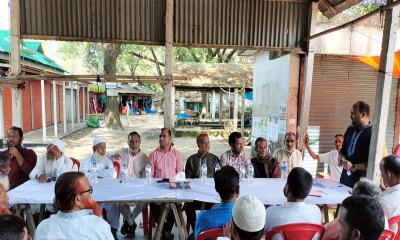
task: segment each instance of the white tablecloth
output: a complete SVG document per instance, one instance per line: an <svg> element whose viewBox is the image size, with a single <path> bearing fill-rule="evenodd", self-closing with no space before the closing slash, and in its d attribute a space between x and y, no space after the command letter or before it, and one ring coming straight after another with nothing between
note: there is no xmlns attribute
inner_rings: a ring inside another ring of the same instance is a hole
<svg viewBox="0 0 400 240"><path fill-rule="evenodd" d="M129 179L127 183L121 183L116 179L99 179L99 183L92 185L94 190L93 197L96 201L101 202L150 201L188 201L195 200L215 203L219 202L219 196L214 187L213 179L207 179L206 184L199 179L192 180L192 189L187 189L173 190L169 189L168 183L156 183L155 178L152 184L146 184L144 179ZM266 205L274 205L283 204L286 200L283 194L283 188L285 184L285 179L255 179L242 181L240 184L240 195L253 195L260 199ZM10 204L31 204L52 203L54 198L54 182L48 183L39 183L35 180L31 180L8 192L10 199ZM313 185L312 192L321 196L309 196L305 202L316 204L340 204L349 194L349 188L343 185L332 182L328 180L315 180Z"/></svg>

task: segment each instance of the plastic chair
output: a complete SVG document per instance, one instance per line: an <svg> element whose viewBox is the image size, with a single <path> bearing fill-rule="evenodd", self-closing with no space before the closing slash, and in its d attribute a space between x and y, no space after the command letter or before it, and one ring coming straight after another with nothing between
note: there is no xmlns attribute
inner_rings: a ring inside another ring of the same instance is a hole
<svg viewBox="0 0 400 240"><path fill-rule="evenodd" d="M78 173L79 172L80 166L80 161L75 158L70 157L71 161L72 159L73 164L72 168L76 165L78 169Z"/></svg>
<svg viewBox="0 0 400 240"><path fill-rule="evenodd" d="M121 173L121 166L119 162L117 161L113 161L113 165L117 173L117 178L119 178Z"/></svg>
<svg viewBox="0 0 400 240"><path fill-rule="evenodd" d="M324 227L322 225L307 223L294 223L292 224L288 224L277 226L268 231L265 238L267 240L271 240L274 236L278 234L282 236L284 240L309 240L314 239L314 235L318 234L318 239L322 239L323 235L324 235L325 231Z"/></svg>
<svg viewBox="0 0 400 240"><path fill-rule="evenodd" d="M214 228L216 229L211 229L203 232L199 234L197 240L216 240L218 236L219 237L224 235L223 232L223 228Z"/></svg>
<svg viewBox="0 0 400 240"><path fill-rule="evenodd" d="M385 229L381 234L379 238L379 240L393 240L395 239L395 235L396 235L393 231L389 230L387 230Z"/></svg>
<svg viewBox="0 0 400 240"><path fill-rule="evenodd" d="M400 215L398 216L393 217L389 219L388 218L389 227L391 227L393 225L397 225L397 233L395 233L395 237L392 239L396 240L400 240Z"/></svg>

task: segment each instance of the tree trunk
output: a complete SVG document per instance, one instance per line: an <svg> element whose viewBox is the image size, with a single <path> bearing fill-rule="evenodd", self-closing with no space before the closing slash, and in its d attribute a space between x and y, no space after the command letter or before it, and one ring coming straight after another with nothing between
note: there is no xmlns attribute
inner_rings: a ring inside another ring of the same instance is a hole
<svg viewBox="0 0 400 240"><path fill-rule="evenodd" d="M119 53L120 55L121 48L120 44L104 44L104 59L103 66L105 75L116 75L116 64ZM107 128L111 128L115 129L119 128L123 130L123 128L120 120L119 107L119 96L107 96Z"/></svg>

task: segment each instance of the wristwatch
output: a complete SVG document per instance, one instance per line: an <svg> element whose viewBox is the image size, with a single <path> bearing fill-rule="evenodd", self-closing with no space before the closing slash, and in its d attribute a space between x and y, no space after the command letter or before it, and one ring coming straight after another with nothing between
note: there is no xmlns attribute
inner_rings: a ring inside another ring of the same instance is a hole
<svg viewBox="0 0 400 240"><path fill-rule="evenodd" d="M352 166L350 170L351 172L355 172L356 170L355 164L352 164Z"/></svg>

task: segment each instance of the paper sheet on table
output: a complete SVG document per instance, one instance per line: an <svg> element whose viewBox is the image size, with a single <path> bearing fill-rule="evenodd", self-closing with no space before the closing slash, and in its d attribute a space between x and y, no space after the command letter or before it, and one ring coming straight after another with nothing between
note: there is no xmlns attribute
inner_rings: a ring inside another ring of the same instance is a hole
<svg viewBox="0 0 400 240"><path fill-rule="evenodd" d="M343 184L332 181L329 181L319 180L320 181L315 181L313 185L317 187L330 188L332 188L341 187L342 185Z"/></svg>

